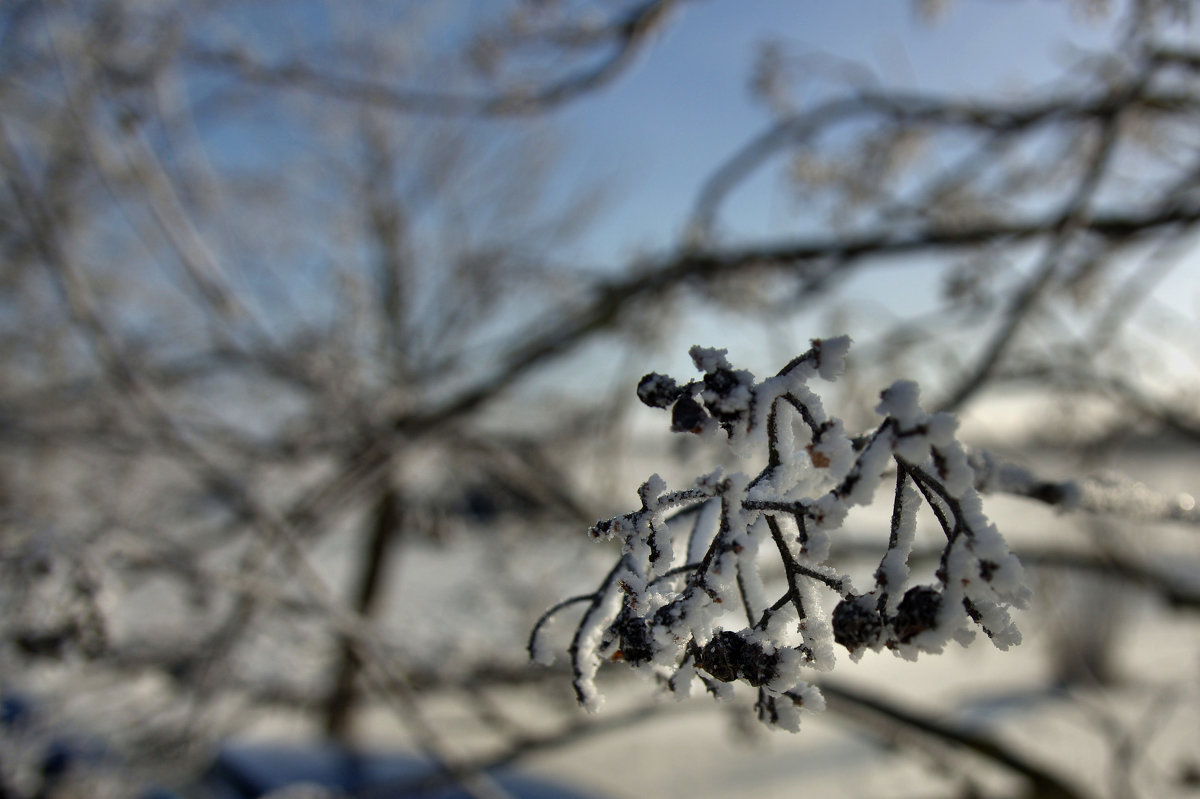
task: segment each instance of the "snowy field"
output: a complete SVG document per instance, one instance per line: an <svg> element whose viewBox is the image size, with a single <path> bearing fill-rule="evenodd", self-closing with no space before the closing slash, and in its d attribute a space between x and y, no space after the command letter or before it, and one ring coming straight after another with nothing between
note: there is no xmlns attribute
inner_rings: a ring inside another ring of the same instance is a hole
<svg viewBox="0 0 1200 799"><path fill-rule="evenodd" d="M916 663L873 652L854 664L842 653L828 683L876 697L959 729L987 734L1090 796L1194 796L1185 776L1200 765L1200 637L1194 615L1172 613L1148 594L1054 571L1030 571L1038 602L1017 617L1026 641L1008 652L997 651L982 636L966 649L952 644L943 656L924 656ZM599 682L607 700L594 718L575 708L566 672L537 685L494 693L497 703L524 729L546 732L583 720L617 727L532 753L521 768L613 799L725 797L951 797L964 795L963 773L978 785L1007 788L1020 796L1021 780L981 757L902 732L896 740L887 725L839 712L805 713L799 734L765 730L752 717L753 692L742 685L735 701L720 703L700 694L681 702L663 696L650 679L626 679L625 669L605 668ZM515 554L510 541L459 541L449 548L417 548L404 551L383 625L401 631L413 650L446 651L446 628L459 631L453 647L463 654L492 651L498 662L519 663L530 618L490 599L514 573L533 579L527 598L544 597L544 603L589 588L611 561L605 544L565 544ZM1088 534L1072 520L1025 500L990 496L985 507L1016 549L1046 544L1086 546ZM1200 586L1195 529L1150 525L1121 537L1122 546L1140 548L1138 556ZM461 698L442 697L429 701L430 719L442 729L459 755L484 754L497 740L466 713ZM1105 685L1053 685L1074 652L1099 639L1108 655L1111 679ZM1196 491L1196 465L1147 456L1140 461L1144 483L1167 493ZM368 749L412 745L389 709L377 707L367 712L358 735ZM879 546L879 530L886 530L886 508L877 504L857 514L845 532L850 539ZM286 715L256 721L254 737L304 739L310 729ZM554 631L562 646L573 621L565 618ZM630 724L620 721L642 707L650 716Z"/></svg>
<svg viewBox="0 0 1200 799"><path fill-rule="evenodd" d="M525 642L539 612L565 596L591 590L615 558L616 543L591 543L580 528L536 546L512 531L404 546L396 556L378 624L389 640L403 642L394 655L407 668L455 671L469 664L490 664L521 679L482 690L419 694L426 717L454 757L485 759L503 743L502 729L481 723L476 700L484 695L511 727L544 740L518 763L520 770L613 799L735 797L956 797L965 795L965 780L1020 795L1022 783L1011 771L961 748L905 731L831 701L830 711L804 713L799 734L768 730L753 719L753 690L740 685L734 700L718 703L697 691L684 702L665 697L652 680L606 665L597 681L606 701L593 717L576 707L562 656L549 672L526 664ZM1200 630L1192 610L1172 611L1147 591L1055 570L1029 570L1036 603L1016 618L1026 640L1008 652L998 651L984 638L914 662L870 651L856 664L841 650L825 685L859 693L957 730L990 737L1091 797L1194 797L1200 762ZM61 721L109 730L115 745L134 748L174 724L242 729L239 740L285 742L311 741L318 730L300 706L250 714L216 696L209 706L171 707L169 686L153 680L117 684L69 665L20 676L21 683L61 699ZM1017 552L1045 547L1087 549L1101 541L1193 590L1200 588L1200 545L1194 527L1102 520L1089 524L1026 500L988 495L984 507ZM275 681L304 695L305 686L320 686L329 667L328 632L299 625L263 634L244 658L238 679ZM150 630L165 649L187 640L193 621L185 599L152 582L125 596L114 617L143 636ZM871 572L886 544L889 504L882 490L874 505L855 511L834 546L869 552L849 570L857 581ZM1148 450L1130 459L1141 482L1168 497L1200 494L1196 463ZM417 745L391 705L368 699L354 737L369 750L410 751ZM345 540L333 535L310 558L332 586L343 580L349 564ZM1107 668L1106 682L1057 684L1079 654L1094 651ZM561 653L576 618L568 610L548 632ZM191 759L164 763L153 777L170 780L174 771L201 763L207 752L191 751ZM941 535L930 518L919 525L917 549ZM1051 454L1039 461L1053 477ZM667 479L680 485L685 466Z"/></svg>

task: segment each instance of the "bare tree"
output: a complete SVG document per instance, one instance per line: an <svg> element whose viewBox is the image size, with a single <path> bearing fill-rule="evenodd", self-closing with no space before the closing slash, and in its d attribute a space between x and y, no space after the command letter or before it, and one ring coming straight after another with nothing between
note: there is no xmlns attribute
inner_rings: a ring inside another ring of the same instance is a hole
<svg viewBox="0 0 1200 799"><path fill-rule="evenodd" d="M742 312L753 324L838 326L858 343L828 402L855 425L896 378L920 379L933 410L973 415L1014 393L1036 405L1000 442L962 440L969 484L952 489L901 450L891 462L899 516L919 491L952 541L966 492L1059 510L1043 534L1009 537L1044 602L1032 611L1054 658L1046 680L1105 742L1109 770L1091 781L969 722L831 677L817 680L832 716L881 744L918 752L951 796L1005 795L974 774L975 757L1023 780L1029 796L1166 795L1194 779L1195 751L1151 757L1154 725L1196 703L1186 674L1121 672L1121 615L1150 602L1184 626L1200 601L1194 583L1196 506L1181 484L1153 484L1163 456L1188 464L1200 435L1195 405L1195 321L1152 311L1158 282L1189 266L1199 214L1200 55L1189 40L1190 3L1135 0L1110 9L1112 49L1079 56L1056 84L1023 95L954 97L892 90L854 70L813 101L803 87L826 63L779 41L764 47L752 81L773 122L710 173L673 248L590 271L569 260L570 244L597 207L596 191L553 200L552 112L620 82L657 33L704 4L672 0L570 3L521 0L448 11L447 4L169 3L19 1L0 9L0 249L4 263L0 342L2 691L32 694L64 726L105 739L123 765L61 774L43 768L51 727L8 725L0 754L3 795L127 794L133 784L189 782L219 741L275 722L353 745L383 725L434 763L435 772L396 791L456 782L476 796L501 796L494 769L640 724L679 706L656 704L589 718L571 708L571 671L526 666L517 639L550 603L605 573L574 548L590 525L628 506L603 475L643 465L645 453L622 451L638 378L664 356L655 343L685 308ZM807 510L782 494L765 529L781 568L762 577L784 597L773 605L742 593L751 637L805 610L798 575L830 585L870 557L851 536L830 540L830 574L797 559L776 516L804 527ZM804 692L754 671L775 652L717 635L683 642L683 659L721 682L750 681L767 718ZM779 167L804 216L773 240L744 235L725 208L755 175ZM874 611L849 594L832 622L846 647L904 650L922 631L882 586ZM928 314L862 312L851 280L900 268L917 257L940 269ZM575 688L588 699L595 656L651 662L645 604L609 619L603 646L575 650ZM647 580L706 581L716 555ZM695 426L736 422L729 407L692 402ZM947 558L918 539L905 554L914 568ZM615 574L576 604L599 607L627 575ZM806 398L790 394L815 443L824 433ZM649 488L641 500L648 515L676 502ZM651 437L649 457L669 463L669 446ZM701 499L734 506L716 482ZM1116 691L1135 710L1121 714L1105 704ZM450 561L443 578L420 571Z"/></svg>

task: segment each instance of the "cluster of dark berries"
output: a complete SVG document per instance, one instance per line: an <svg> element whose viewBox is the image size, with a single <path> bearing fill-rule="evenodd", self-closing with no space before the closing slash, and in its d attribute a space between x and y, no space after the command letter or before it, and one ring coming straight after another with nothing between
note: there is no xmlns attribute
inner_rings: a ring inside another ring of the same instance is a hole
<svg viewBox="0 0 1200 799"><path fill-rule="evenodd" d="M653 658L656 648L650 631L650 627L646 620L636 615L626 605L613 623L609 632L609 638L605 641L604 648L611 647L613 635L615 632L617 647L611 656L612 661L624 661L633 665L637 665L648 662Z"/></svg>
<svg viewBox="0 0 1200 799"><path fill-rule="evenodd" d="M692 357L697 366L705 372L703 379L680 386L671 377L651 372L640 380L637 389L638 398L647 406L672 410L672 431L679 432L704 433L715 421L730 435L738 423L746 418L753 399L753 375L747 371L732 369L724 359L724 351L693 348Z"/></svg>
<svg viewBox="0 0 1200 799"><path fill-rule="evenodd" d="M766 448L766 466L755 476L718 470L697 476L690 487L674 491L655 473L638 488L639 509L592 525L592 538L621 542L620 558L594 592L565 600L543 614L530 634L529 653L538 662L550 662L539 635L549 619L568 605L586 604L569 647L574 690L581 704L593 711L601 699L595 679L604 662L618 661L653 672L676 697L687 696L698 679L713 696L730 696L737 681L757 689L757 717L769 726L797 731L801 712L824 707L819 688L804 679L805 672L833 669L838 643L854 657L885 648L905 658L941 651L950 640L965 645L979 626L1001 650L1021 641L1009 608L1027 606L1029 595L1020 564L983 512L966 452L954 437L955 420L948 415L923 411L916 383L899 380L883 391L876 411L883 419L874 429L852 437L807 386L816 377L832 382L843 369L848 337L818 341L772 377L756 383L749 372L732 368L724 350L693 347L689 353L701 376L685 385L658 373L645 374L636 387L639 400L650 407L671 410L673 430L707 434L723 429L733 453L748 458ZM870 591L849 594L849 578L829 562L832 538L852 508L871 503L888 470L895 470L895 487L887 546ZM934 585L911 585L910 565L921 504L929 505L947 540ZM778 551L786 585L767 583L759 567ZM750 628L723 630L739 604ZM827 624L820 597L831 590L839 599Z"/></svg>
<svg viewBox="0 0 1200 799"><path fill-rule="evenodd" d="M637 394L640 400L651 408L672 408L672 431L681 432L702 433L707 427L711 418L708 412L692 395L698 384L693 382L681 387L670 377L656 373L651 373L644 376L638 383Z"/></svg>
<svg viewBox="0 0 1200 799"><path fill-rule="evenodd" d="M885 633L890 634L884 645L907 644L919 634L935 627L943 596L935 587L922 585L909 588L897 606L895 616L886 619L878 598L873 594L850 596L839 602L833 611L831 621L835 642L844 646L852 653L875 646L882 641Z"/></svg>
<svg viewBox="0 0 1200 799"><path fill-rule="evenodd" d="M732 682L742 678L753 687L766 685L777 676L780 656L777 652L767 650L759 643L738 632L724 630L719 632L700 649L695 659L697 667L721 682Z"/></svg>

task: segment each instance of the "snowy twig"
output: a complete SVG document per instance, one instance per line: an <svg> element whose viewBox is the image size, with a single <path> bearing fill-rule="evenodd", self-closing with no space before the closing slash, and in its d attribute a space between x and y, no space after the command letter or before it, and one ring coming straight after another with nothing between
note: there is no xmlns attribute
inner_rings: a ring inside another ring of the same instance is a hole
<svg viewBox="0 0 1200 799"><path fill-rule="evenodd" d="M1200 510L1194 497L1189 494L1168 495L1154 490L1141 483L1114 475L1066 481L1046 480L1021 467L1000 461L986 451L971 452L969 460L975 474L975 488L982 493L1005 493L1029 498L1065 511L1078 511L1118 518L1200 525Z"/></svg>
<svg viewBox="0 0 1200 799"><path fill-rule="evenodd" d="M883 392L877 411L884 419L874 431L852 439L806 384L817 377L832 381L842 371L849 338L821 340L770 378L757 383L749 372L732 368L723 351L694 347L690 353L703 378L683 385L658 373L645 376L638 385L638 397L649 406L671 409L673 430L723 438L742 457L767 449L767 464L754 478L717 471L700 477L686 490L672 491L654 474L639 488L640 510L596 523L588 533L595 539L622 541L622 555L595 592L558 603L538 621L529 642L535 660L547 661L539 636L547 619L571 603L588 603L569 648L578 701L593 710L600 700L593 678L606 659L652 670L675 695L687 695L696 676L718 697L729 692L728 683L741 680L758 689L757 716L770 726L798 729L800 707L822 708L821 693L801 677L805 668L827 671L834 667L834 643L846 646L853 658L886 648L906 658L941 650L950 639L966 644L976 624L1002 649L1021 640L1007 608L1025 606L1029 596L1020 565L983 513L966 453L954 438L955 420L947 414L928 414L919 407L917 385L901 380ZM853 506L871 503L885 472L894 463L897 475L891 529L872 589L857 593L848 577L829 565L831 538ZM909 585L909 560L920 503L930 505L947 537L933 585ZM769 537L786 577L786 592L772 601L759 572L760 544ZM833 592L839 600L828 618L822 609L822 595ZM666 518L666 511L682 507L693 512ZM686 540L686 551L675 554L676 539ZM679 520L691 520L685 536Z"/></svg>
<svg viewBox="0 0 1200 799"><path fill-rule="evenodd" d="M190 48L187 55L194 63L220 72L231 73L249 83L268 87L283 86L321 96L332 96L395 112L441 116L515 116L546 112L607 85L626 70L679 0L650 0L598 26L593 19L567 30L547 31L526 46L557 47L564 57L574 57L589 62L543 85L529 85L528 80L514 80L514 86L494 92L471 95L423 91L343 74L333 74L299 60L271 64L239 49L218 49ZM593 56L602 47L609 50L598 59Z"/></svg>

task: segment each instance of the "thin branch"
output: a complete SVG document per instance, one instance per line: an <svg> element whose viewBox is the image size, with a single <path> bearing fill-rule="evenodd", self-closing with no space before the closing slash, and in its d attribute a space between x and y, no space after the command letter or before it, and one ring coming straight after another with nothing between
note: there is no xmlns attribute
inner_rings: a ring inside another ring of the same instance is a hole
<svg viewBox="0 0 1200 799"><path fill-rule="evenodd" d="M401 113L437 116L472 116L495 117L520 116L546 112L605 86L624 72L670 12L682 0L651 0L637 7L625 17L610 24L613 51L597 64L578 70L538 88L504 91L497 94L470 96L401 88L366 78L336 74L296 60L275 64L263 63L242 50L192 47L186 53L188 59L199 66L237 75L240 79L263 86L305 91L341 101L361 103Z"/></svg>
<svg viewBox="0 0 1200 799"><path fill-rule="evenodd" d="M861 92L853 96L837 98L778 122L745 145L711 174L699 192L688 227L693 241L706 242L711 235L720 205L731 192L761 166L785 148L793 148L840 124L847 123L861 117L878 118L899 126L926 127L943 131L956 129L977 130L1013 135L1041 125L1085 122L1099 118L1109 118L1118 110L1125 107L1156 111L1170 110L1176 112L1196 106L1196 98L1190 94L1143 94L1139 84L1137 92L1111 93L1095 98L1081 98L1076 94L1046 97L1038 100L1007 104L974 103L919 94Z"/></svg>
<svg viewBox="0 0 1200 799"><path fill-rule="evenodd" d="M1101 121L1100 140L1091 156L1083 177L1060 213L1052 229L1050 243L1027 281L1011 298L1000 326L996 329L971 369L940 405L943 410L957 410L986 384L1026 319L1061 267L1067 247L1085 226L1092 212L1091 203L1111 162L1118 141L1123 110L1130 106L1149 77L1147 73L1133 86L1114 95L1113 106L1093 116Z"/></svg>
<svg viewBox="0 0 1200 799"><path fill-rule="evenodd" d="M860 721L859 727L870 734L880 736L880 724L895 735L888 739L903 741L905 736L917 733L972 752L1027 779L1031 785L1032 793L1040 799L1085 799L1085 795L1055 774L990 736L949 722L936 720L899 706L885 699L841 685L822 681L820 688L828 703L830 710Z"/></svg>

